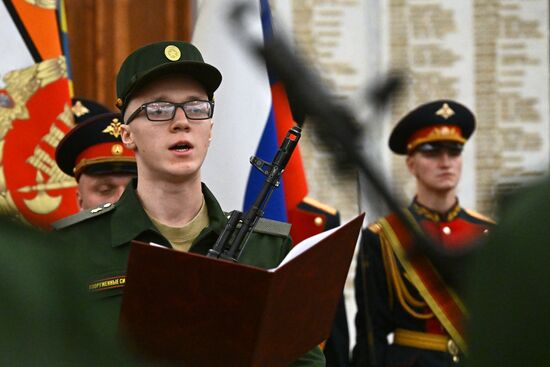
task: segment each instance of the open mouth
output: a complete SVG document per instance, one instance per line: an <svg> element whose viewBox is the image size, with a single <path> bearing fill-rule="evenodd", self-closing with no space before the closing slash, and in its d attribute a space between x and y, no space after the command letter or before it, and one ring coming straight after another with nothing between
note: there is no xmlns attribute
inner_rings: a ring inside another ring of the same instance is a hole
<svg viewBox="0 0 550 367"><path fill-rule="evenodd" d="M189 151L192 147L190 144L184 143L178 143L173 145L168 149L176 151L183 152Z"/></svg>

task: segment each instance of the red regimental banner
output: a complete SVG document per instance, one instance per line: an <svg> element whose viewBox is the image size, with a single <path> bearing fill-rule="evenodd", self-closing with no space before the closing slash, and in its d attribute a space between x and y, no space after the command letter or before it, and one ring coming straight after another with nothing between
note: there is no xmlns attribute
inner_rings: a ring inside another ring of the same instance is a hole
<svg viewBox="0 0 550 367"><path fill-rule="evenodd" d="M34 225L45 227L55 221L78 211L76 199L76 181L61 171L55 161L55 149L59 141L73 125L70 104L69 84L64 66L64 58L55 59L50 59L26 69L12 71L6 78L6 89L0 92L0 213L15 216Z"/></svg>

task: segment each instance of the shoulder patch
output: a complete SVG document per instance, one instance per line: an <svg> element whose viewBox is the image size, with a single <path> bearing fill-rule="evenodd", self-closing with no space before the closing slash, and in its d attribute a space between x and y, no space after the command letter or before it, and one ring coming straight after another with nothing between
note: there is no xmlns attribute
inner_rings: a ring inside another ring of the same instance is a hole
<svg viewBox="0 0 550 367"><path fill-rule="evenodd" d="M260 218L256 224L253 230L255 232L274 235L283 237L288 236L290 232L291 224L264 218Z"/></svg>
<svg viewBox="0 0 550 367"><path fill-rule="evenodd" d="M61 219L55 222L51 225L54 230L59 230L70 226L75 224L111 211L116 207L113 203L106 203L96 208L83 210L75 214Z"/></svg>
<svg viewBox="0 0 550 367"><path fill-rule="evenodd" d="M478 219L488 222L492 224L496 224L496 222L492 219L482 214L472 210L468 209L463 209L467 212L466 213L475 218Z"/></svg>

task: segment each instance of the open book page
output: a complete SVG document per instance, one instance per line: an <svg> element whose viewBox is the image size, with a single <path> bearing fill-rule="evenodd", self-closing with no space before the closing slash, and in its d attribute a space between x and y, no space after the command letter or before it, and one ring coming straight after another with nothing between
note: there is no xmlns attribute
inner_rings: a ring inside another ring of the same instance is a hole
<svg viewBox="0 0 550 367"><path fill-rule="evenodd" d="M282 261L277 267L267 270L273 272L280 268L295 258L299 256L304 252L311 248L324 239L345 225L345 224L329 230L325 231L313 236L308 238L297 244L293 247ZM149 245L168 250L173 250L164 246L153 242L149 242Z"/></svg>
<svg viewBox="0 0 550 367"><path fill-rule="evenodd" d="M165 246L158 244L154 242L149 242L149 245L164 249L169 250L173 250Z"/></svg>
<svg viewBox="0 0 550 367"><path fill-rule="evenodd" d="M337 227L330 230L322 232L318 234L308 238L299 243L300 244L295 245L279 265L275 268L270 269L267 271L273 272L301 254L317 244L323 239L327 237L341 227Z"/></svg>
<svg viewBox="0 0 550 367"><path fill-rule="evenodd" d="M323 239L327 237L335 231L341 227L337 227L332 229L318 234L308 238L299 243L300 244L295 245L279 265L275 268L270 269L267 271L273 272L301 254L310 248L314 246ZM153 242L149 242L149 245L167 250L173 250L164 246Z"/></svg>

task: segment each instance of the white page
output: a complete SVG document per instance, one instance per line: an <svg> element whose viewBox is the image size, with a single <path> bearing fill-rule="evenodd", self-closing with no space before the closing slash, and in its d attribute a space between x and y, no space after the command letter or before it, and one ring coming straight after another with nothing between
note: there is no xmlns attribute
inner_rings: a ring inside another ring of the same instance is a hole
<svg viewBox="0 0 550 367"><path fill-rule="evenodd" d="M341 227L337 227L330 230L322 232L306 239L301 242L293 247L279 265L275 268L269 269L268 272L273 272L284 265L300 255L301 254L314 246L322 240L327 237Z"/></svg>
<svg viewBox="0 0 550 367"><path fill-rule="evenodd" d="M304 252L311 248L343 226L344 225L325 231L313 236L307 238L294 246L293 247L286 256L276 268L266 269L270 272L273 272L284 265L300 255ZM171 249L161 245L153 242L149 242L150 245L164 249L171 250Z"/></svg>
<svg viewBox="0 0 550 367"><path fill-rule="evenodd" d="M163 249L172 250L172 249L167 247L160 244L155 243L153 242L149 242L149 245L161 248Z"/></svg>

